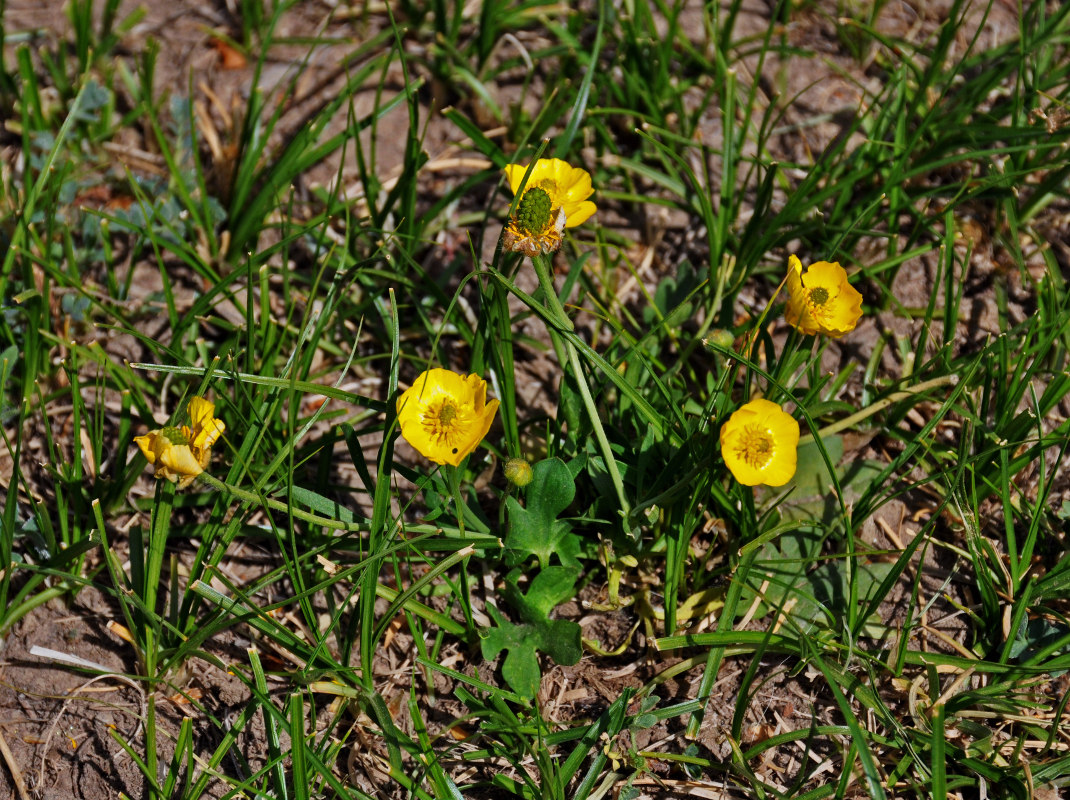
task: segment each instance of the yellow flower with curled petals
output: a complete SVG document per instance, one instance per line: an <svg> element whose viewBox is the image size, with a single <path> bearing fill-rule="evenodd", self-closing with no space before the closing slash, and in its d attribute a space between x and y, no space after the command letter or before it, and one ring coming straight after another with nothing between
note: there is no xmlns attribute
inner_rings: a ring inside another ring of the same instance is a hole
<svg viewBox="0 0 1070 800"><path fill-rule="evenodd" d="M580 225L596 212L596 205L588 199L594 192L589 172L555 158L537 160L524 187L524 192L503 233L503 247L513 252L519 252L531 257L556 251L559 247L564 229ZM514 195L518 192L527 169L526 165L513 164L505 167L505 172Z"/></svg>
<svg viewBox="0 0 1070 800"><path fill-rule="evenodd" d="M225 430L225 423L214 417L214 403L196 396L191 399L187 409L191 419L191 426L168 426L133 439L151 465L155 467L154 477L167 479L178 483L178 488L185 489L207 466L210 460L212 446Z"/></svg>
<svg viewBox="0 0 1070 800"><path fill-rule="evenodd" d="M804 271L800 260L792 254L789 259L787 283L788 298L785 314L786 321L802 333L808 335L821 333L832 338L839 338L855 328L861 315L862 295L848 283L846 271L836 262L817 261Z"/></svg>
<svg viewBox="0 0 1070 800"><path fill-rule="evenodd" d="M466 377L447 369L436 368L426 371L397 400L397 412L402 436L422 455L435 463L457 465L481 443L489 430L499 405L498 399L486 401L487 383L477 375L471 374Z"/></svg>
<svg viewBox="0 0 1070 800"><path fill-rule="evenodd" d="M720 432L722 457L736 480L743 485L752 486L760 485L781 486L788 482L795 474L797 463L797 451L800 434L798 422L775 403L764 399L755 399L738 408L723 425Z"/></svg>

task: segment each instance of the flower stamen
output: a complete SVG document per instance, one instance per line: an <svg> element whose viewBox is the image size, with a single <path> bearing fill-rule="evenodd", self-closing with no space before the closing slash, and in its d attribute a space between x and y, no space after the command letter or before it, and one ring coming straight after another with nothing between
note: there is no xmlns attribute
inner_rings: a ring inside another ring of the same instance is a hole
<svg viewBox="0 0 1070 800"><path fill-rule="evenodd" d="M764 468L772 458L775 450L775 444L772 433L768 429L755 426L746 426L737 447L737 453L740 458L748 463L754 468L760 470Z"/></svg>
<svg viewBox="0 0 1070 800"><path fill-rule="evenodd" d="M457 409L451 402L445 401L438 414L438 419L441 424L448 427L457 415Z"/></svg>
<svg viewBox="0 0 1070 800"><path fill-rule="evenodd" d="M463 421L458 418L460 412L456 405L449 400L444 400L440 406L430 405L422 418L422 423L429 438L440 445L444 444L451 447L455 437L459 435L463 426Z"/></svg>

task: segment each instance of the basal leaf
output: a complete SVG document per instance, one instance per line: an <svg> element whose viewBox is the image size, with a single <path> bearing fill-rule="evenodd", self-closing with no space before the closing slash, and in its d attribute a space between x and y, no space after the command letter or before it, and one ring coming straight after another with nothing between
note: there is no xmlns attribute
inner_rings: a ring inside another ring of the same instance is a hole
<svg viewBox="0 0 1070 800"><path fill-rule="evenodd" d="M505 539L506 562L510 567L519 564L530 556L535 556L541 568L549 566L551 556L556 555L561 564L579 569L580 542L577 536L571 532L571 526L567 521L557 519L558 515L570 505L575 495L574 478L564 462L555 457L537 463L533 469L533 478L526 491L526 508L513 497L507 499L510 529Z"/></svg>
<svg viewBox="0 0 1070 800"><path fill-rule="evenodd" d="M535 626L528 624L517 625L506 620L494 606L488 604L487 610L497 626L481 632L481 652L485 660L493 660L504 648L507 652L502 668L503 676L510 687L517 693L525 697L534 697L539 687L541 676L534 638Z"/></svg>
<svg viewBox="0 0 1070 800"><path fill-rule="evenodd" d="M532 581L526 594L521 593L518 584L520 574L519 570L514 570L506 577L505 596L509 603L517 610L524 621L539 624L547 621L549 614L555 606L571 598L574 594L576 581L579 576L579 569L565 566L552 566L542 569Z"/></svg>
<svg viewBox="0 0 1070 800"><path fill-rule="evenodd" d="M572 597L579 571L571 567L553 566L541 571L532 582L526 594L521 591L517 582L521 574L517 569L507 576L503 596L516 610L523 623L517 624L507 621L494 606L488 604L487 609L496 626L482 632L481 649L484 659L494 659L503 649L508 652L502 666L503 677L514 691L531 698L538 690L541 674L538 662L537 651L545 652L558 664L569 665L577 663L582 654L580 625L570 620L552 620L547 616L557 604Z"/></svg>

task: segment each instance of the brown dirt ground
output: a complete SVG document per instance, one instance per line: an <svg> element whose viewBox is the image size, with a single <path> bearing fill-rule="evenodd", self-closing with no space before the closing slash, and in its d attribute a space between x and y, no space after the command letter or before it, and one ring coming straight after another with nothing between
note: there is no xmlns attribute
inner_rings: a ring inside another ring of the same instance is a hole
<svg viewBox="0 0 1070 800"><path fill-rule="evenodd" d="M134 672L132 650L107 627L117 610L106 597L89 587L68 605L55 600L26 617L3 643L0 666L0 730L13 756L0 774L0 796L16 796L10 769L16 767L41 798L144 796L140 772L115 739L124 738L138 751L146 696L138 685L114 676L96 680L32 649L43 648L69 653L118 671ZM157 88L183 94L192 81L204 133L215 132L217 169L226 170L226 148L238 108L251 89L252 67L224 68L209 31L237 32L228 4L196 5L146 0L147 15L123 44L121 57L131 60L149 36L161 43ZM541 695L546 718L564 723L596 718L626 688L639 688L691 653L657 654L641 628L621 655L609 659L589 656L573 667L547 666ZM801 15L789 34L794 42L823 53L803 71L770 60L764 74L786 96L798 96L784 121L789 125L831 108L853 113L863 87L875 80L843 50L824 14ZM784 731L840 722L820 679L783 657L765 657L747 711L744 746ZM338 36L337 45L315 49L301 76L298 93L280 124L280 141L345 77L338 65L351 46L383 23L381 12L350 20L326 1L297 4L278 33L293 37L323 33ZM639 276L651 289L685 257L701 264L701 237L694 237L690 222L651 206L643 210L641 225L606 208L605 224L619 224L635 242ZM922 602L933 601L926 620L929 647L946 651L961 629L953 603L971 603L970 577L952 552L934 548L923 565ZM205 661L191 663L183 688L204 703L200 712L179 695L157 698L161 730L173 738L182 719L208 713L224 721L243 707L249 696L237 680ZM959 348L975 348L997 327L989 280L1002 258L986 229L987 221L980 209L967 306L973 317L963 321ZM698 741L699 753L721 764L731 756L727 734L746 661L726 660ZM862 531L867 542L878 548L898 549L919 532L933 500L917 493L886 505ZM839 743L825 738L809 750L794 745L774 749L755 770L766 780L785 786L805 771L812 786L838 757ZM465 176L467 167L448 161L458 155L471 157L445 119L432 117L425 146L433 159L425 177L429 197ZM609 645L624 641L636 619L633 611L594 612L585 607L604 598L604 587L592 584L580 601L560 611L582 623L585 636ZM55 4L9 0L5 20L8 32L36 30L38 46L53 46L69 34ZM890 2L879 24L891 34L921 39L943 20L949 2ZM533 351L520 361L522 400L532 413L551 411L558 370L546 353ZM402 629L378 657L380 689L387 701L402 704L412 663L411 637ZM341 761L355 785L383 797L383 779L373 758L377 742L359 733L359 720ZM843 349L829 348L828 367L871 348L883 329L914 340L918 326L888 313L865 321ZM783 159L804 162L840 133L833 114L828 122L797 129L773 141ZM933 262L922 257L904 266L893 289L904 305L924 306L932 289ZM674 719L615 743L619 747L680 752L685 746L681 720ZM383 179L397 173L406 118L402 110L387 117L380 131L379 156ZM637 782L650 796L671 797L695 792L667 762L653 760L649 776ZM160 162L141 131L128 131L116 159L136 172L159 170ZM283 85L307 51L302 46L277 46L261 82L266 91ZM1017 29L1015 3L999 1L986 21L980 47L1006 39ZM696 696L701 665L660 683L654 692L663 706ZM432 725L447 726L465 711L451 696L452 682L436 674ZM113 358L135 360L146 356L132 337L112 338L91 331ZM769 25L768 5L746 2L737 28L741 36ZM241 753L254 768L267 756L261 727L253 725L241 743ZM251 644L234 632L209 645L224 662ZM1032 300L1023 286L1010 286L1010 314L1019 319L1031 313ZM1069 254L1065 218L1051 217L1054 244L1066 269ZM907 690L891 680L879 688L893 708L907 709ZM219 727L196 727L195 746L199 753L211 752ZM329 161L305 178L307 186L331 181L339 166ZM718 144L720 119L711 110L701 131L705 144ZM465 243L461 230L443 233L442 257ZM145 269L146 282L136 278L133 304L152 291L152 269ZM887 459L879 443L858 441L857 454ZM455 647L444 652L445 662L464 665L473 655ZM190 277L175 272L181 299L198 288ZM723 549L724 540L696 537L697 549ZM902 368L889 348L885 372L898 375ZM143 498L152 492L148 477L132 493ZM888 621L903 617L894 603L882 612ZM895 603L909 603L909 585L892 596ZM357 100L365 112L374 100L370 92ZM491 665L479 665L481 676L494 681ZM538 45L538 34L520 37L529 46ZM1066 687L1040 687L1052 697ZM694 630L710 625L708 620L695 620ZM234 776L233 767L223 763L221 772ZM458 774L472 767L457 761ZM6 484L13 465L1 471Z"/></svg>

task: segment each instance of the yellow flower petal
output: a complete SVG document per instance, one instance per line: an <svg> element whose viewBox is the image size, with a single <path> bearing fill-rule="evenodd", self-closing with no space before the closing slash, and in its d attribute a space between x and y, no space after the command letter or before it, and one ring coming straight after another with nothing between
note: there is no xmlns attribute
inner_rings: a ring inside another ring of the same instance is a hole
<svg viewBox="0 0 1070 800"><path fill-rule="evenodd" d="M166 477L172 480L179 478L180 488L184 488L194 477L202 472L203 468L188 445L175 445L164 450L160 455L159 460L162 467L157 467L157 477ZM161 475L161 472L171 473Z"/></svg>
<svg viewBox="0 0 1070 800"><path fill-rule="evenodd" d="M821 333L832 338L839 338L855 328L861 315L862 295L848 283L846 271L838 263L821 261L813 264L804 271L798 258L793 255L789 259L789 265L786 286L788 297L785 313L785 320L802 333L808 335Z"/></svg>
<svg viewBox="0 0 1070 800"><path fill-rule="evenodd" d="M566 227L574 227L580 225L592 216L596 211L596 205L587 199L593 194L591 176L586 171L579 168L569 167L569 171L558 181L558 198L566 215Z"/></svg>
<svg viewBox="0 0 1070 800"><path fill-rule="evenodd" d="M511 192L516 195L520 187L523 177L527 170L526 165L512 164L503 167L509 182ZM534 179L538 164L537 162L536 168L532 170L532 173L526 186L534 186L538 184Z"/></svg>
<svg viewBox="0 0 1070 800"><path fill-rule="evenodd" d="M728 468L739 483L749 486L761 485L780 486L788 482L796 472L799 435L799 424L777 404L764 399L756 399L745 404L734 412L721 428L720 439L722 455Z"/></svg>
<svg viewBox="0 0 1070 800"><path fill-rule="evenodd" d="M156 438L159 434L160 430L152 431L145 435L134 437L134 441L138 446L142 453L148 461L150 465L155 465L157 457L155 448Z"/></svg>
<svg viewBox="0 0 1070 800"><path fill-rule="evenodd" d="M402 436L422 455L435 463L457 465L480 444L489 430L499 405L499 400L486 401L487 383L476 374L465 377L446 369L432 369L421 374L409 389L398 398L397 405L398 418Z"/></svg>
<svg viewBox="0 0 1070 800"><path fill-rule="evenodd" d="M580 202L566 202L562 207L566 215L565 228L576 227L589 219L596 212L597 208L593 202L587 200Z"/></svg>
<svg viewBox="0 0 1070 800"><path fill-rule="evenodd" d="M191 445L197 450L208 450L225 430L225 423L214 417L215 404L201 397L195 396L189 401L188 410L191 419L192 437Z"/></svg>

